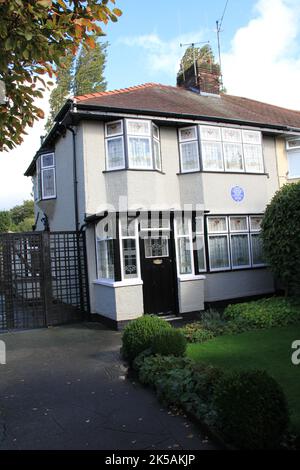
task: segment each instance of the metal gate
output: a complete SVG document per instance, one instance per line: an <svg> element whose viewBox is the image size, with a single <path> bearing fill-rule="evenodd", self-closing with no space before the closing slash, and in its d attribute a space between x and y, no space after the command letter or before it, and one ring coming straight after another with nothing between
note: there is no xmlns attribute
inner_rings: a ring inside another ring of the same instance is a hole
<svg viewBox="0 0 300 470"><path fill-rule="evenodd" d="M89 310L85 240L85 234L78 232L34 232L35 233L0 234L0 330L23 328L34 328L55 325L83 320Z"/></svg>

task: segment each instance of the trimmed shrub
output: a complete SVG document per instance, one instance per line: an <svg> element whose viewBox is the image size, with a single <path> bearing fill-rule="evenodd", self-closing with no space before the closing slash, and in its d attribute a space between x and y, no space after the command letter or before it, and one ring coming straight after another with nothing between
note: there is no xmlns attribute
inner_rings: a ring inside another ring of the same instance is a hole
<svg viewBox="0 0 300 470"><path fill-rule="evenodd" d="M214 396L215 394L214 404L218 419L217 424L225 439L230 443L241 449L273 449L278 448L288 427L289 421L288 410L286 400L283 391L276 381L265 372L266 371L250 371L236 372L232 374L224 376L219 382L215 389Z"/></svg>
<svg viewBox="0 0 300 470"><path fill-rule="evenodd" d="M280 297L273 297L269 298L266 298L255 301L229 305L224 312L224 318L228 320L244 320L244 329L248 322L248 329L263 328L268 328L276 326L283 326L300 322L300 301L296 299L292 299Z"/></svg>
<svg viewBox="0 0 300 470"><path fill-rule="evenodd" d="M186 351L187 341L182 331L174 329L165 330L156 335L153 339L152 344L152 349L154 353L159 355L166 356L172 355L176 357L180 357L184 356Z"/></svg>
<svg viewBox="0 0 300 470"><path fill-rule="evenodd" d="M125 359L126 359L131 363L135 358L139 354L146 349L150 348L154 337L158 334L165 330L170 330L171 326L165 321L156 316L145 315L131 322L125 327L122 338L122 353Z"/></svg>
<svg viewBox="0 0 300 470"><path fill-rule="evenodd" d="M209 340L213 338L214 336L213 332L210 331L203 328L203 326L200 322L196 322L194 323L188 324L184 327L183 327L181 331L182 331L187 341L191 343L202 343Z"/></svg>
<svg viewBox="0 0 300 470"><path fill-rule="evenodd" d="M182 369L189 368L193 362L189 359L181 357L169 356L164 356L156 355L154 356L146 357L141 361L139 362L140 366L138 373L139 378L140 382L145 385L149 385L156 388L157 383L161 376L173 369ZM137 357L135 364L139 361Z"/></svg>

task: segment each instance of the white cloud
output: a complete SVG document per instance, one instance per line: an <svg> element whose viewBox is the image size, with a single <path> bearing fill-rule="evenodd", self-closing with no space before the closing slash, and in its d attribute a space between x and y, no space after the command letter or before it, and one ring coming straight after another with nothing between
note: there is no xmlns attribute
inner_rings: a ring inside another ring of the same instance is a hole
<svg viewBox="0 0 300 470"><path fill-rule="evenodd" d="M145 50L146 54L145 56L148 70L154 77L158 73L164 73L168 79L175 83L180 61L186 47L181 47L180 44L188 44L194 42L199 42L204 41L204 31L200 31L179 35L169 40L162 40L157 33L154 33L137 36L121 38L119 39L119 43L131 47L139 47Z"/></svg>
<svg viewBox="0 0 300 470"><path fill-rule="evenodd" d="M23 176L24 173L40 145L40 136L45 134L44 128L45 124L45 118L34 123L33 127L27 129L28 135L24 137L24 142L12 151L0 153L0 210L8 209L17 204L22 203L24 199L29 199L32 191L32 186L31 179ZM46 92L43 99L37 99L34 104L43 109L46 115L49 111L49 96L50 92Z"/></svg>
<svg viewBox="0 0 300 470"><path fill-rule="evenodd" d="M296 40L300 32L300 5L298 0L261 0L256 3L255 9L256 17L250 21L246 26L239 29L235 34L231 44L231 48L223 57L222 66L223 64L224 83L229 93L271 103L300 110L300 95L298 91L300 80L300 55Z"/></svg>

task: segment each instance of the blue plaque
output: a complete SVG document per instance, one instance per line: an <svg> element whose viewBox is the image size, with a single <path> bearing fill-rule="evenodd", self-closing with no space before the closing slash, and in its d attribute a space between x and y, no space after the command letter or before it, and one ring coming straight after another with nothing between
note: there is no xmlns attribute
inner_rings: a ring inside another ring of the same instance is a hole
<svg viewBox="0 0 300 470"><path fill-rule="evenodd" d="M239 202L243 201L245 194L243 188L239 187L240 186L236 186L231 189L231 196L234 201Z"/></svg>

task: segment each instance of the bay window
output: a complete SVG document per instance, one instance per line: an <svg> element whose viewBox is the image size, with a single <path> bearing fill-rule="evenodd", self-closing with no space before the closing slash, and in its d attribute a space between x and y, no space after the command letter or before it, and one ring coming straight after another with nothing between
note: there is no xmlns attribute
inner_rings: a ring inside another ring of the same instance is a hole
<svg viewBox="0 0 300 470"><path fill-rule="evenodd" d="M107 170L133 169L144 170L162 170L161 160L159 130L157 126L149 120L133 119L126 119L107 123L105 127L106 149L106 166Z"/></svg>

